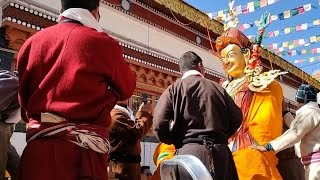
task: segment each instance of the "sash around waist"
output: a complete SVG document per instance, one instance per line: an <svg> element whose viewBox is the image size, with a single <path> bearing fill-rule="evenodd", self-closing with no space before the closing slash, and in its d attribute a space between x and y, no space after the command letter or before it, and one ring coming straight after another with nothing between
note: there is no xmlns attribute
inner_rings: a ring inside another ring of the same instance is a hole
<svg viewBox="0 0 320 180"><path fill-rule="evenodd" d="M228 140L227 139L224 135L220 134L216 134L214 135L209 135L211 136L205 135L200 135L197 137L191 137L185 138L182 142L182 144L195 143L201 144L205 145L206 142L209 142L213 144L223 144L227 145L228 144Z"/></svg>
<svg viewBox="0 0 320 180"><path fill-rule="evenodd" d="M113 154L111 153L109 158L110 160L115 162L130 163L140 163L141 161L141 156L139 155L135 155L119 154Z"/></svg>
<svg viewBox="0 0 320 180"><path fill-rule="evenodd" d="M308 155L301 158L301 161L304 165L308 165L312 163L320 162L320 151L316 151L318 152L313 152Z"/></svg>
<svg viewBox="0 0 320 180"><path fill-rule="evenodd" d="M81 147L95 151L104 154L108 154L110 149L110 144L105 135L105 132L103 132L103 128L94 125L84 124L78 124L68 123L65 118L49 113L41 113L41 124L37 124L28 126L27 131L27 143L37 139L49 138L50 137L58 137L75 144ZM28 136L28 134L31 130L32 135Z"/></svg>

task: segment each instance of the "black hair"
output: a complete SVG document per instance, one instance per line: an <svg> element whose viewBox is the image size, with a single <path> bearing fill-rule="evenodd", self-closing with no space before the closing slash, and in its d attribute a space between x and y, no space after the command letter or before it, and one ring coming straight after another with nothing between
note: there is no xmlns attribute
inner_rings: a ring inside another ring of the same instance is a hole
<svg viewBox="0 0 320 180"><path fill-rule="evenodd" d="M184 53L181 57L179 61L179 63L180 71L183 72L190 70L199 70L198 68L198 64L201 63L202 63L202 59L195 53L191 51L187 51L189 52Z"/></svg>
<svg viewBox="0 0 320 180"><path fill-rule="evenodd" d="M68 9L71 8L81 8L89 10L90 12L98 7L99 5L100 0L61 0L62 9L63 11Z"/></svg>

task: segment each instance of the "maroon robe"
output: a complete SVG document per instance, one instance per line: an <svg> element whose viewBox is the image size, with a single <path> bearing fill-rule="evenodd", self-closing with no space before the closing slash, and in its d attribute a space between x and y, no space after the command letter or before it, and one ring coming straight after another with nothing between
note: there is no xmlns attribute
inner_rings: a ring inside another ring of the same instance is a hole
<svg viewBox="0 0 320 180"><path fill-rule="evenodd" d="M50 112L65 118L69 122L79 124L89 124L89 128L103 136L108 137L107 129L111 122L110 112L118 100L125 100L131 96L136 84L136 79L123 57L122 49L116 41L108 35L74 22L66 22L45 29L35 34L25 42L18 55L19 86L19 98L23 111L22 116L24 121L32 125L40 124L40 129L27 130L27 139L47 125L41 122L40 116L42 112ZM61 179L67 180L90 179L107 179L107 155L97 153L91 150L82 148L59 137L51 137L44 139L37 139L30 142L23 152L19 179L30 180L50 179L54 180Z"/></svg>

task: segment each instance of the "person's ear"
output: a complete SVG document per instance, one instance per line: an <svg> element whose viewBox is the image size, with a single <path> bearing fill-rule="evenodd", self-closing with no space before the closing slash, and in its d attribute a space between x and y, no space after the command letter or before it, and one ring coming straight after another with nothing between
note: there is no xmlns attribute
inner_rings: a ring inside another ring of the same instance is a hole
<svg viewBox="0 0 320 180"><path fill-rule="evenodd" d="M243 52L245 60L245 61L247 65L250 59L251 55L250 49L246 49L244 53Z"/></svg>
<svg viewBox="0 0 320 180"><path fill-rule="evenodd" d="M91 13L99 23L100 18L99 7L97 7L97 8L91 11Z"/></svg>
<svg viewBox="0 0 320 180"><path fill-rule="evenodd" d="M199 64L198 62L198 67L200 71L200 72L204 77L205 73L205 69L203 64L202 63L201 61Z"/></svg>

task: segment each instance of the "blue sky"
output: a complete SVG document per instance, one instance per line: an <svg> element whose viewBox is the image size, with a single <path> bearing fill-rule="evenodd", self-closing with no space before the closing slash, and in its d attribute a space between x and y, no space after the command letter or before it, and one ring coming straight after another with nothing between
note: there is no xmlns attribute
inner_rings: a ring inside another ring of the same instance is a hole
<svg viewBox="0 0 320 180"><path fill-rule="evenodd" d="M313 3L317 5L317 9L313 9L301 15L297 15L288 19L282 20L278 20L271 23L266 30L267 31L281 30L287 27L299 25L300 24L312 22L313 20L320 19L320 8L318 0L281 0L273 4L256 10L248 14L239 14L239 25L246 23L251 23L256 20L260 19L260 17L265 11L269 11L272 15L281 13L287 10L293 9L304 5L309 3ZM262 44L266 44L277 43L285 41L290 41L303 38L307 39L312 36L320 35L320 26L316 26L309 30L297 32L293 32L288 34L270 38L265 38ZM229 0L185 0L186 2L202 11L207 13L214 12L228 8L228 4ZM292 62L295 60L308 58L312 57L316 57L320 56L320 54L309 54L307 55L287 56L283 56L283 58L310 74L314 71L320 68L320 60L315 60L317 61L311 63L307 61L303 63L295 64ZM302 46L294 49L298 50L305 49L320 48L320 42L306 46ZM255 35L257 31L257 27L253 27L243 31L247 35ZM243 5L255 0L235 0L235 6L239 5Z"/></svg>

